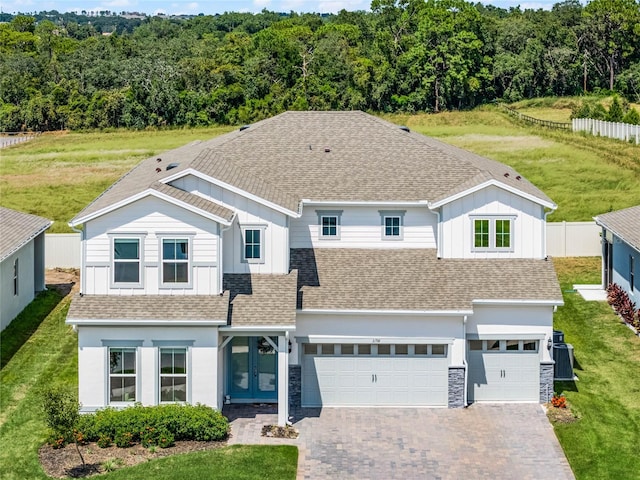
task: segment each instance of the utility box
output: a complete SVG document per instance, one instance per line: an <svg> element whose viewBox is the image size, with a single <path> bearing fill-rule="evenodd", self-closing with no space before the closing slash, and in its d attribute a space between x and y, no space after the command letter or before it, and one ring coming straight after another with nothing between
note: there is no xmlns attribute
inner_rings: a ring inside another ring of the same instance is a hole
<svg viewBox="0 0 640 480"><path fill-rule="evenodd" d="M553 350L553 357L555 362L554 369L554 380L565 381L573 381L574 379L573 369L574 357L574 350L572 344L559 343L554 345Z"/></svg>

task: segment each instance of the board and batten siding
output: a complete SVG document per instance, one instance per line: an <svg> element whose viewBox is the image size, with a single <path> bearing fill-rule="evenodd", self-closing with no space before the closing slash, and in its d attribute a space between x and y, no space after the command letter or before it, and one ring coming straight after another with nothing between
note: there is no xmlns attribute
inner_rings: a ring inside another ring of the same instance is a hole
<svg viewBox="0 0 640 480"><path fill-rule="evenodd" d="M442 210L441 257L446 258L544 258L545 246L544 226L545 222L543 207L522 197L496 187L489 187L468 195L443 206ZM506 216L514 218L512 234L513 251L473 251L473 218Z"/></svg>
<svg viewBox="0 0 640 480"><path fill-rule="evenodd" d="M217 256L219 236L218 232L219 224L211 220L154 197L147 197L90 221L85 226L85 249L86 256L84 289L86 294L220 294L218 276L218 260ZM112 262L111 239L119 234L141 234L143 255L142 288L112 288L111 276ZM191 280L187 288L161 288L161 253L159 236L182 238L186 236L192 239L190 256L191 270Z"/></svg>
<svg viewBox="0 0 640 480"><path fill-rule="evenodd" d="M291 220L290 227L291 248L436 248L435 234L437 227L437 216L426 208L408 207L327 207L305 206L301 218ZM402 240L393 240L383 239L383 230L380 211L386 210L399 211L403 212ZM317 211L343 211L340 216L339 239L325 239L319 238L320 229Z"/></svg>
<svg viewBox="0 0 640 480"><path fill-rule="evenodd" d="M109 405L109 370L108 343L126 347L129 341L136 349L136 401L146 405L157 405L159 401L159 344L170 347L174 341L176 347L187 345L187 401L192 404L201 403L215 408L219 408L218 378L221 374L222 366L218 364L218 328L206 327L105 327L79 326L78 331L79 398L84 410L92 411Z"/></svg>
<svg viewBox="0 0 640 480"><path fill-rule="evenodd" d="M214 201L236 212L236 217L231 227L223 231L223 265L224 273L287 274L289 269L289 238L288 217L280 212L192 175L188 175L171 183L176 187ZM242 260L244 246L242 227L264 228L264 262L256 263L247 263Z"/></svg>

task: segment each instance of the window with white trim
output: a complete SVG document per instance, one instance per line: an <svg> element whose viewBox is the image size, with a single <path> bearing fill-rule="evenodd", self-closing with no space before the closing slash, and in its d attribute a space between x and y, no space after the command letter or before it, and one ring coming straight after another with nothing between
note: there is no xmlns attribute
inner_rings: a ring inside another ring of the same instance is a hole
<svg viewBox="0 0 640 480"><path fill-rule="evenodd" d="M321 239L335 240L340 239L341 229L341 216L343 212L342 210L316 210L318 217L318 224L319 232L318 237Z"/></svg>
<svg viewBox="0 0 640 480"><path fill-rule="evenodd" d="M113 284L141 284L141 257L140 238L126 237L124 238L113 238Z"/></svg>
<svg viewBox="0 0 640 480"><path fill-rule="evenodd" d="M404 217L405 211L388 211L380 210L382 233L382 240L402 240L404 235Z"/></svg>
<svg viewBox="0 0 640 480"><path fill-rule="evenodd" d="M136 348L119 348L109 347L109 402L136 402Z"/></svg>
<svg viewBox="0 0 640 480"><path fill-rule="evenodd" d="M265 259L264 258L265 234L266 226L246 226L241 227L242 233L242 261L248 263L264 263Z"/></svg>
<svg viewBox="0 0 640 480"><path fill-rule="evenodd" d="M160 348L160 402L187 402L187 348Z"/></svg>
<svg viewBox="0 0 640 480"><path fill-rule="evenodd" d="M14 261L13 268L13 295L16 296L19 294L19 260L17 257Z"/></svg>
<svg viewBox="0 0 640 480"><path fill-rule="evenodd" d="M629 278L630 288L629 290L632 295L635 287L635 267L634 263L635 260L634 256L630 255L629 258Z"/></svg>
<svg viewBox="0 0 640 480"><path fill-rule="evenodd" d="M189 240L185 238L171 239L173 238L162 238L162 284L182 284L189 283Z"/></svg>
<svg viewBox="0 0 640 480"><path fill-rule="evenodd" d="M513 251L513 217L472 217L473 233L473 251Z"/></svg>

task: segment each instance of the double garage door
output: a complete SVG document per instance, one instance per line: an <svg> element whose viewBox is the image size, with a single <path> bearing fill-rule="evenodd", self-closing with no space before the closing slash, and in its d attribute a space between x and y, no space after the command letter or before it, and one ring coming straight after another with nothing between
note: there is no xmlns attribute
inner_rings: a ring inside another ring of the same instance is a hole
<svg viewBox="0 0 640 480"><path fill-rule="evenodd" d="M512 340L469 340L469 402L538 402L540 397L540 363L538 350L539 346L539 340Z"/></svg>
<svg viewBox="0 0 640 480"><path fill-rule="evenodd" d="M302 405L307 407L330 406L446 406L448 399L448 345L440 344L419 344L415 345L397 344L304 344L302 366Z"/></svg>

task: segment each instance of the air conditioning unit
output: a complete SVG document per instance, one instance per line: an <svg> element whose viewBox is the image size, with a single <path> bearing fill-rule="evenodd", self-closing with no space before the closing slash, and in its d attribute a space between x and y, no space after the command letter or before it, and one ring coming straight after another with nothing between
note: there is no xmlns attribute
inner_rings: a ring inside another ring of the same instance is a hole
<svg viewBox="0 0 640 480"><path fill-rule="evenodd" d="M574 381L573 366L573 347L571 344L559 343L554 345L553 350L553 357L555 362L554 369L554 380L567 381Z"/></svg>
<svg viewBox="0 0 640 480"><path fill-rule="evenodd" d="M554 344L558 344L565 343L564 336L564 332L559 330L554 330L553 333L553 342Z"/></svg>

